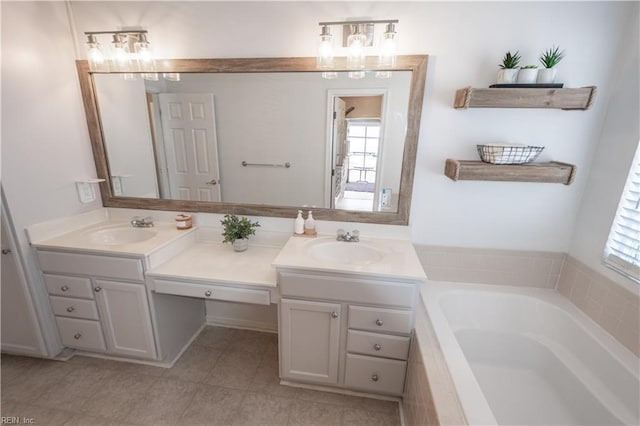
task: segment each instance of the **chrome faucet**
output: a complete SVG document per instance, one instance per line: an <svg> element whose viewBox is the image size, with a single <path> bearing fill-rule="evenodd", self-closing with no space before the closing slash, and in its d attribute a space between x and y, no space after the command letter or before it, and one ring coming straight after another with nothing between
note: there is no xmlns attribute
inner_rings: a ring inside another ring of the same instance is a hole
<svg viewBox="0 0 640 426"><path fill-rule="evenodd" d="M134 216L130 222L133 227L153 227L154 225L153 221L151 217L140 218L139 216Z"/></svg>
<svg viewBox="0 0 640 426"><path fill-rule="evenodd" d="M354 230L350 232L346 232L342 229L338 229L337 232L337 236L336 240L338 241L351 242L359 242L359 230Z"/></svg>

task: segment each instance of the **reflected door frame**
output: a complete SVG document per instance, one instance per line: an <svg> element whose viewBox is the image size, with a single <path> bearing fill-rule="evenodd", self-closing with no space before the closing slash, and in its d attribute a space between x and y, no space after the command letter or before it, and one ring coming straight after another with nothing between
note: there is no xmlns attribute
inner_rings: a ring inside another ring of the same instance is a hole
<svg viewBox="0 0 640 426"><path fill-rule="evenodd" d="M335 167L334 161L335 157L333 150L334 103L334 99L338 97L355 97L378 96L382 96L381 106L380 129L380 134L376 167L377 172L374 192L373 207L372 211L376 212L380 210L380 194L384 171L382 167L384 154L385 133L387 112L388 89L365 88L360 89L329 89L327 92L327 117L325 170L327 171L325 178L325 202L333 207L334 182L332 171Z"/></svg>

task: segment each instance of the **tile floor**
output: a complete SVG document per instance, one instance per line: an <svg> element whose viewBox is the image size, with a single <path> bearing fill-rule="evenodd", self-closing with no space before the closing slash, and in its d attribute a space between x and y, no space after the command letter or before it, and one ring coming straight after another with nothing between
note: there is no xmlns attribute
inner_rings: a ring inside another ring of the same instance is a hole
<svg viewBox="0 0 640 426"><path fill-rule="evenodd" d="M277 336L273 334L207 326L171 369L79 356L65 362L7 355L1 356L1 416L21 417L33 419L35 424L62 425L342 425L400 425L398 403L283 386L278 383Z"/></svg>

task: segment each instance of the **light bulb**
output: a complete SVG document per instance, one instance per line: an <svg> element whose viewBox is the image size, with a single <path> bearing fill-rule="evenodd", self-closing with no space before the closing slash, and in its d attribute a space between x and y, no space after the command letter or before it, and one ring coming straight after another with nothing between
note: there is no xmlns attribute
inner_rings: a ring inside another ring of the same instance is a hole
<svg viewBox="0 0 640 426"><path fill-rule="evenodd" d="M91 70L97 70L101 69L105 62L105 58L103 53L100 48L100 45L93 34L89 34L87 44L87 56L89 64Z"/></svg>
<svg viewBox="0 0 640 426"><path fill-rule="evenodd" d="M360 25L355 25L355 31L347 39L348 48L347 67L350 68L364 68L366 60L365 54L366 36L361 32Z"/></svg>
<svg viewBox="0 0 640 426"><path fill-rule="evenodd" d="M139 37L138 42L135 43L135 49L137 56L138 67L141 72L151 73L155 73L156 69L155 61L149 47L149 43L146 38L146 33L140 33L138 37Z"/></svg>
<svg viewBox="0 0 640 426"><path fill-rule="evenodd" d="M114 51L112 61L113 71L130 71L130 61L128 49L126 43L125 44L126 35L122 34L114 34L112 43Z"/></svg>
<svg viewBox="0 0 640 426"><path fill-rule="evenodd" d="M330 34L329 27L325 25L322 29L320 36L318 48L317 66L321 68L332 68L334 64L333 40L333 36Z"/></svg>
<svg viewBox="0 0 640 426"><path fill-rule="evenodd" d="M386 30L382 37L380 44L379 62L379 66L384 67L394 67L396 63L397 40L396 38L395 25L392 23L388 23Z"/></svg>

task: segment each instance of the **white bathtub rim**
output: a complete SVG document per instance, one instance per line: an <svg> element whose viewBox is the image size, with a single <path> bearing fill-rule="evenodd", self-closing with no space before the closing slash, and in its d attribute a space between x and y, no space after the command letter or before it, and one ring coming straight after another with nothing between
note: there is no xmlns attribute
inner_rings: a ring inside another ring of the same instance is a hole
<svg viewBox="0 0 640 426"><path fill-rule="evenodd" d="M570 317L576 325L597 341L604 341L603 349L616 360L634 377L640 380L640 365L639 358L630 350L612 336L598 324L570 301L554 289L485 284L475 284L439 281L429 281L422 286L430 293L430 299L438 300L441 294L459 291L483 291L515 294L519 297L529 298L538 303L543 302L548 307Z"/></svg>
<svg viewBox="0 0 640 426"><path fill-rule="evenodd" d="M441 348L445 361L453 382L465 417L468 425L496 425L497 421L484 394L471 369L453 333L447 333L446 330L450 330L448 322L439 306L437 297L425 297L429 291L429 284L426 283L421 294L422 300Z"/></svg>
<svg viewBox="0 0 640 426"><path fill-rule="evenodd" d="M604 350L635 378L639 377L640 364L637 357L572 303L554 290L537 288L435 281L429 281L422 286L421 295L440 345L464 412L469 424L497 424L489 405L454 335L455 329L448 321L440 305L440 299L443 294L471 291L478 292L511 293L520 297L533 299L537 303L544 303L546 307L556 310L563 315L568 315L570 319L596 341L602 341ZM614 410L629 424L630 419L629 415L606 390L600 389L605 393L597 392L603 400L608 401L606 405L612 408L620 408ZM543 343L548 347L556 346L554 352L566 351L555 342L542 336L524 333L536 341L549 340ZM590 375L578 374L581 379ZM570 370L574 371L574 366L566 365Z"/></svg>

